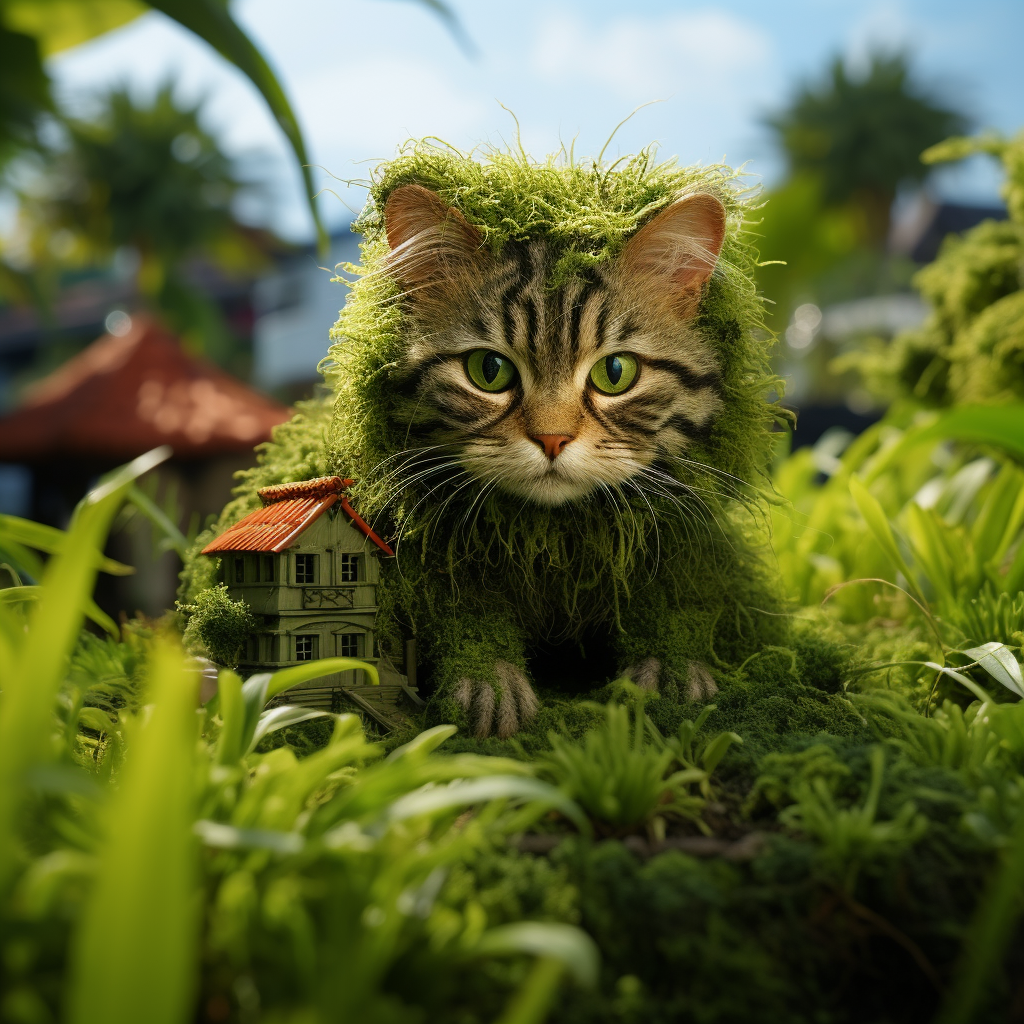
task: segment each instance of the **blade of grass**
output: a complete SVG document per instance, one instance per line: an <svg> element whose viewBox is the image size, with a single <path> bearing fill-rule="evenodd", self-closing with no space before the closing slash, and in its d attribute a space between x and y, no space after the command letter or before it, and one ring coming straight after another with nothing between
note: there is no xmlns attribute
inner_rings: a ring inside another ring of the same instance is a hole
<svg viewBox="0 0 1024 1024"><path fill-rule="evenodd" d="M229 670L222 670L218 676L219 712L223 723L218 740L217 763L223 765L231 764L238 760L242 752L242 741L245 724L245 711L241 679L237 674Z"/></svg>
<svg viewBox="0 0 1024 1024"><path fill-rule="evenodd" d="M13 604L38 600L43 588L38 586L19 586L0 589L0 604ZM88 618L102 628L116 639L120 633L115 622L90 598L83 604L83 611Z"/></svg>
<svg viewBox="0 0 1024 1024"><path fill-rule="evenodd" d="M491 955L525 953L554 959L570 971L580 985L592 987L597 983L599 955L596 945L588 935L574 926L558 923L524 921L501 926L490 930L482 936L477 947L478 951Z"/></svg>
<svg viewBox="0 0 1024 1024"><path fill-rule="evenodd" d="M529 973L499 1019L498 1024L541 1024L547 1017L556 994L559 983L564 972L564 965L556 958L544 956L538 959L531 968Z"/></svg>
<svg viewBox="0 0 1024 1024"><path fill-rule="evenodd" d="M858 478L851 476L849 483L851 494L870 531L896 570L902 574L916 597L923 605L927 603L909 567L900 553L887 516L879 503Z"/></svg>
<svg viewBox="0 0 1024 1024"><path fill-rule="evenodd" d="M355 669L364 671L373 685L379 685L379 675L374 665L352 658L338 657L336 658L327 658L281 670L271 675L266 694L267 700L292 687L322 676Z"/></svg>
<svg viewBox="0 0 1024 1024"><path fill-rule="evenodd" d="M180 647L164 638L155 644L150 672L151 713L139 729L106 816L106 838L98 854L97 876L73 940L68 1024L139 1024L182 1024L191 1019L198 943L196 840L193 833L198 673L188 670Z"/></svg>
<svg viewBox="0 0 1024 1024"><path fill-rule="evenodd" d="M1024 699L1024 678L1019 664L1008 647L1004 644L997 642L989 642L978 647L963 650L966 656L975 660L979 666L998 682L1017 696Z"/></svg>
<svg viewBox="0 0 1024 1024"><path fill-rule="evenodd" d="M574 823L582 833L589 835L591 831L589 822L576 803L556 787L529 777L500 775L493 775L466 781L456 781L444 786L418 790L398 799L388 808L387 817L389 821L400 821L457 807L497 800L510 799L546 804Z"/></svg>
<svg viewBox="0 0 1024 1024"><path fill-rule="evenodd" d="M100 559L99 553L114 516L131 481L163 461L171 452L165 448L145 454L111 475L82 500L77 509L65 542L48 564L43 577L41 595L30 614L28 631L13 664L0 701L0 836L12 837L15 817L23 792L24 773L36 762L47 759L49 735L56 697L91 594ZM11 842L0 843L0 893L6 886L15 863L15 850Z"/></svg>
<svg viewBox="0 0 1024 1024"><path fill-rule="evenodd" d="M12 542L50 554L56 554L61 550L67 537L67 532L43 524L0 513L0 532L2 532L4 546ZM98 556L98 569L110 575L130 575L136 572L134 568L100 554Z"/></svg>
<svg viewBox="0 0 1024 1024"><path fill-rule="evenodd" d="M159 505L137 486L132 486L129 490L127 498L155 527L163 533L181 560L185 560L189 543L187 538Z"/></svg>
<svg viewBox="0 0 1024 1024"><path fill-rule="evenodd" d="M286 705L274 708L261 714L247 752L251 753L265 736L284 728L306 721L321 717L331 717L331 712L296 706Z"/></svg>
<svg viewBox="0 0 1024 1024"><path fill-rule="evenodd" d="M865 474L868 483L888 471L918 445L948 440L996 446L1020 458L1024 456L1024 404L1001 406L964 406L950 410L924 426L909 429L901 439L872 464L869 472Z"/></svg>

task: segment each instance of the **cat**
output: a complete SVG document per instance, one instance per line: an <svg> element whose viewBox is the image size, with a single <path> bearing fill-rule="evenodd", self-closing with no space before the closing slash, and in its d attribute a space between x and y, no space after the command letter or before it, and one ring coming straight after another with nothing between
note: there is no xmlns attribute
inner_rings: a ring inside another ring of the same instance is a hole
<svg viewBox="0 0 1024 1024"><path fill-rule="evenodd" d="M542 704L533 685L555 649L583 650L588 667L566 669L569 688L584 689L625 673L640 687L684 700L704 700L715 691L715 672L750 656L771 635L773 585L737 513L757 505L751 487L770 453L767 344L752 276L753 256L741 233L746 206L719 169L688 169L652 162L647 152L614 166L535 164L521 154L493 154L485 164L437 146L420 144L385 167L356 226L365 236L360 274L336 326L325 374L335 395L331 427L321 442L312 425L289 427L303 437L301 467L293 444L271 446L245 486L252 502L258 485L324 473L356 478L352 501L377 532L390 539L397 557L382 561L375 642L380 653L400 655L404 638L415 635L430 690L427 721L453 723L477 737L510 737L536 719Z"/></svg>
<svg viewBox="0 0 1024 1024"><path fill-rule="evenodd" d="M680 197L633 234L615 260L551 287L555 255L543 239L512 242L492 254L474 225L431 190L413 182L392 190L382 210L389 253L384 267L401 290L404 350L391 378L397 397L390 415L407 440L402 471L416 470L421 452L428 461L421 473L442 496L448 486L488 495L491 504L539 509L572 522L581 503L612 511L616 494L630 488L642 495L645 483L658 500L668 494L664 464L707 436L725 401L721 368L713 348L694 326L702 296L718 262L726 232L726 209L716 196L700 192ZM478 736L509 737L535 716L539 704L528 677L530 639L613 623L609 608L558 608L558 602L523 607L503 584L500 559L486 571L463 571L460 589L481 589L487 596L473 603L457 591L434 618L443 621L436 642L426 644L435 666L434 718L461 720ZM643 655L617 667L645 689L656 689L668 666L691 699L708 698L716 689L699 643L681 654L635 621L624 625L620 609L618 630L635 642L618 644L620 657ZM664 592L663 625L671 632L672 599ZM551 623L559 612L576 617L576 622ZM570 558L554 574L574 575Z"/></svg>

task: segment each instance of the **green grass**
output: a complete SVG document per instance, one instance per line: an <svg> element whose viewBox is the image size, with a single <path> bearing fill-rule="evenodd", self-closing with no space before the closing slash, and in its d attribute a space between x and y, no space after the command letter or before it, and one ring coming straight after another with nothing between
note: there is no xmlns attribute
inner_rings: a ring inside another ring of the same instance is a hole
<svg viewBox="0 0 1024 1024"><path fill-rule="evenodd" d="M360 666L373 678L374 668L342 658L242 681L223 671L218 700L198 706L198 672L173 635L129 631L118 644L79 634L97 569L111 567L99 557L107 528L135 478L159 460L145 457L113 476L82 501L67 536L37 536L55 553L31 595L9 589L0 611L0 664L4 686L0 706L0 826L4 1020L179 1021L240 1012L256 998L266 1019L391 1019L402 1010L386 982L397 961L425 943L450 982L462 972L496 966L490 1006L518 1024L543 1019L559 985L594 984L597 959L591 940L563 921L490 927L472 905L440 915L436 897L448 872L550 812L586 831L587 819L561 791L537 779L522 762L464 754L444 757L435 751L453 730L435 729L383 758L383 749L365 739L358 718L338 715L328 743L300 760L288 746L254 753L262 738L311 716L303 709L264 708L270 698L316 674Z"/></svg>
<svg viewBox="0 0 1024 1024"><path fill-rule="evenodd" d="M108 636L82 632L97 571L124 571L100 554L111 519L156 456L125 467L84 499L66 536L7 519L5 542L40 582L0 590L0 882L3 1021L140 1021L607 1021L998 1021L1019 996L1020 886L1024 849L1024 713L1018 573L1024 539L1024 474L999 447L935 447L931 427L892 420L859 439L838 460L803 451L778 464L772 522L783 580L798 608L786 638L720 678L714 706L693 705L677 692L642 694L626 682L595 693L602 703L556 702L545 712L547 735L478 745L442 725L390 747L368 740L357 717L265 705L314 674L358 666L327 661L243 680L224 669L217 699L198 705L198 673L173 634L137 623Z"/></svg>

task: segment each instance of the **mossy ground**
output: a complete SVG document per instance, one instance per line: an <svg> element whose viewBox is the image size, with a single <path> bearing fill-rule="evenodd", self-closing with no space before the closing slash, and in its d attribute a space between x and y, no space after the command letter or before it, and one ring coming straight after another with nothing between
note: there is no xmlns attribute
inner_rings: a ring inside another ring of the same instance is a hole
<svg viewBox="0 0 1024 1024"><path fill-rule="evenodd" d="M740 599L732 608L767 618L751 630L743 614L693 621L695 631L725 630L727 653L709 640L708 655L719 687L707 728L740 735L719 766L704 823L723 844L701 859L676 850L654 853L639 825L635 842L586 842L554 816L542 827L569 836L545 856L498 847L451 873L439 897L454 908L479 907L490 925L527 918L579 923L596 939L602 954L602 980L596 992L567 991L553 1017L565 1022L798 1022L840 1024L932 1021L959 963L972 920L1024 803L1022 748L971 714L971 695L920 667L936 654L926 624L905 607L883 619L797 611ZM949 246L919 282L935 308L929 323L862 367L881 393L938 404L1020 397L1020 167L1018 159L1009 225L985 225ZM368 467L392 444L379 417L400 324L386 280L368 274L339 329L330 377L345 401L335 410L311 407L279 434L218 528L251 506L256 485L333 470L339 457ZM580 736L600 719L589 701L615 700L613 659L586 659L586 670L563 672L556 652L548 651L540 716L512 742L457 735L444 748L534 759L545 752L549 730ZM490 966L456 985L437 986L428 942L403 956L387 984L425 1019L464 1022L495 1019L494 980L516 969ZM1003 959L972 1018L983 1022L1021 1019L1024 940L1018 931L992 956ZM531 223L525 205L505 227L487 202L487 182L458 182L448 198L471 206L493 245ZM667 678L643 708L663 734L698 714L677 678ZM414 155L379 181L376 200L405 180L452 182L443 154ZM740 348L733 367L738 390L751 404L768 382L759 353ZM567 246L573 260L607 257L630 224L620 221L603 242L584 231ZM756 303L744 292L740 315L719 316L708 327L723 343L756 322ZM740 457L763 458L764 420L736 419ZM370 263L383 253L375 206L366 217ZM733 860L730 845L755 832L762 837L758 852ZM733 208L734 266L743 266L742 211ZM512 163L494 173L514 201L519 179ZM537 215L577 224L579 211L556 204ZM686 822L669 827L669 840L697 831ZM372 508L377 500L370 478L361 495ZM193 561L191 587L209 585ZM832 604L854 609L852 589ZM1000 629L990 635L1017 643L1013 629ZM974 592L961 601L966 612L982 599ZM863 530L849 534L863 548ZM555 199L563 180L552 175ZM306 729L303 744L318 742Z"/></svg>

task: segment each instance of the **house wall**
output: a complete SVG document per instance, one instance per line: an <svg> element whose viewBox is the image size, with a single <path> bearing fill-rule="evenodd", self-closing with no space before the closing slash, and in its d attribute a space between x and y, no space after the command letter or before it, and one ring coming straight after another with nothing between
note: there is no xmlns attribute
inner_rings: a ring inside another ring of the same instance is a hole
<svg viewBox="0 0 1024 1024"><path fill-rule="evenodd" d="M240 668L244 671L267 671L315 659L351 655L377 665L379 658L373 630L377 611L376 586L379 580L378 548L356 529L343 511L335 507L327 511L284 552L276 555L251 552L226 552L221 556L223 578L233 599L243 598L263 624ZM363 685L363 673L353 671L317 681L317 685Z"/></svg>

